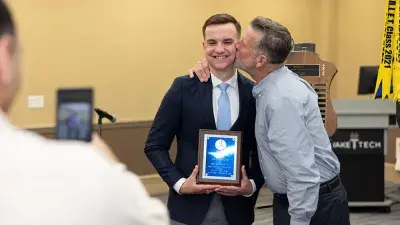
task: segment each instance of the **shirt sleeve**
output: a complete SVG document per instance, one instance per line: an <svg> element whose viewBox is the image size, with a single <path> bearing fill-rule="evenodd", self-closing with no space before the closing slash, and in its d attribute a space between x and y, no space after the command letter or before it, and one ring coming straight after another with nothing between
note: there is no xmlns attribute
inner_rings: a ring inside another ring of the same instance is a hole
<svg viewBox="0 0 400 225"><path fill-rule="evenodd" d="M186 180L186 178L182 178L180 179L175 183L173 187L175 191L179 194L181 194L180 191L180 189L183 184Z"/></svg>
<svg viewBox="0 0 400 225"><path fill-rule="evenodd" d="M287 97L282 97L266 108L266 121L269 126L267 135L272 153L284 175L287 182L287 194L289 202L289 213L291 217L291 225L304 224L309 224L310 221L316 210L318 202L320 177L319 171L315 163L313 142L307 128L305 121L305 117L304 106L299 102L293 98Z"/></svg>
<svg viewBox="0 0 400 225"><path fill-rule="evenodd" d="M253 190L251 194L247 195L242 195L245 197L250 197L254 194L257 189L256 185L253 179L249 179L250 183L251 182L253 189L251 190Z"/></svg>
<svg viewBox="0 0 400 225"><path fill-rule="evenodd" d="M156 224L165 225L169 225L170 223L168 210L162 201L154 197L150 196L139 178L136 174L126 170L121 171L121 168L115 168L114 175L110 180L112 183L112 188L110 192L113 207L108 207L107 217L114 216L113 224L129 224L152 225Z"/></svg>

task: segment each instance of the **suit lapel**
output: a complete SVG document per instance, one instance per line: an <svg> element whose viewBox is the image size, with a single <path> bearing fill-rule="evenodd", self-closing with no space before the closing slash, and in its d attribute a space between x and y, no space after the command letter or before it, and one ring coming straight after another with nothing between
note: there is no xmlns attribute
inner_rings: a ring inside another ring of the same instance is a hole
<svg viewBox="0 0 400 225"><path fill-rule="evenodd" d="M238 118L232 126L231 129L232 130L238 129L242 127L242 123L246 117L247 110L245 109L248 107L247 103L249 103L249 99L251 94L251 86L246 84L246 83L243 76L238 71L238 81L239 101L239 113Z"/></svg>
<svg viewBox="0 0 400 225"><path fill-rule="evenodd" d="M200 98L203 111L201 112L204 116L206 121L207 127L210 129L216 129L216 127L213 110L212 88L212 83L211 78L206 82L198 82L198 89L200 96ZM194 103L192 104L196 104L198 103Z"/></svg>

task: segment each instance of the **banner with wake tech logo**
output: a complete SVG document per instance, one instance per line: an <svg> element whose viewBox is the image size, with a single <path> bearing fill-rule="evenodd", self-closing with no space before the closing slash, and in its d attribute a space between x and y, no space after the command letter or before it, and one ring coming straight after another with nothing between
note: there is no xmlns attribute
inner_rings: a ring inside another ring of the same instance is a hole
<svg viewBox="0 0 400 225"><path fill-rule="evenodd" d="M384 28L380 61L378 73L375 90L374 94L375 98L388 99L393 99L398 101L400 96L400 55L399 47L400 43L399 28L400 30L399 21L400 18L399 14L400 0L386 0L386 10Z"/></svg>

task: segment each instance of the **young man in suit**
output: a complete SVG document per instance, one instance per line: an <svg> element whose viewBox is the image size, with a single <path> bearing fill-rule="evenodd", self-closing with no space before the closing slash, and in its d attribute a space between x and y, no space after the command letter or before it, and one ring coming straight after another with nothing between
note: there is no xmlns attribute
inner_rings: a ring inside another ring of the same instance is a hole
<svg viewBox="0 0 400 225"><path fill-rule="evenodd" d="M255 116L255 103L252 93L253 82L246 78L237 71L234 64L236 52L235 43L239 40L241 32L241 26L232 15L224 14L218 14L210 17L205 23L202 30L204 40L203 45L205 56L209 63L212 74L209 82L202 82L197 78L191 79L188 75L176 78L163 99L154 120L145 145L145 153L148 158L160 175L170 188L168 203L168 207L173 224L210 224L251 225L254 220L254 209L258 193L264 182L261 171L259 166L254 132ZM196 184L196 177L198 173L198 138L200 129L242 131L242 178L240 187ZM177 152L175 164L170 158L169 150L175 136L177 140Z"/></svg>

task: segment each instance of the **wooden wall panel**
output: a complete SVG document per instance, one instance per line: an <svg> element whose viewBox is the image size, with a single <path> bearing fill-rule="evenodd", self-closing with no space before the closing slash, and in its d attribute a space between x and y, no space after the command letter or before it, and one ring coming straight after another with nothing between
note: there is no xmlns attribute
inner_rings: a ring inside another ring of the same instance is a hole
<svg viewBox="0 0 400 225"><path fill-rule="evenodd" d="M110 124L104 124L102 128L103 130L102 135L103 139L107 142L121 161L126 164L129 170L139 175L149 193L154 196L166 194L168 191L168 187L158 175L153 167L148 160L144 153L144 145L151 125L151 121L144 121L142 122L133 122ZM400 137L400 128L390 128L388 134L388 153L385 159L385 175L386 179L392 180L393 175L389 176L387 174L395 173L393 169L393 164L395 161L396 137ZM39 128L32 130L48 138L55 138L55 128ZM172 160L174 161L176 153L176 143L175 140L171 147L170 155ZM93 127L97 131L97 125ZM396 177L400 177L397 174Z"/></svg>
<svg viewBox="0 0 400 225"><path fill-rule="evenodd" d="M141 122L133 122L110 124L102 124L102 137L112 149L118 158L125 164L126 164L129 170L141 176L156 174L156 171L148 160L144 153L144 147L151 124L151 121L145 121ZM55 128L37 128L32 130L48 138L55 138ZM176 150L175 140L171 147L170 155L172 160L175 160ZM95 125L93 129L96 130L99 128Z"/></svg>

